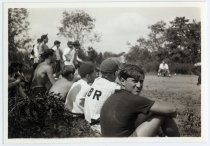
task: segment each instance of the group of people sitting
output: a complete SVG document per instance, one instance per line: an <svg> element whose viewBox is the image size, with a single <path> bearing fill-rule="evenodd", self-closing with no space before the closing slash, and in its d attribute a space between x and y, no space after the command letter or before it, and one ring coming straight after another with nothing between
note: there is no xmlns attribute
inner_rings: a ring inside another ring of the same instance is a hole
<svg viewBox="0 0 210 146"><path fill-rule="evenodd" d="M30 89L33 94L39 94L52 93L58 95L65 104L65 109L71 112L72 116L75 117L84 118L95 132L105 137L133 137L142 136L146 137L163 135L168 136L173 136L177 137L180 136L178 128L174 120L176 116L176 109L174 106L167 103L161 103L157 101L154 101L140 95L141 89L142 91L145 76L144 72L139 66L127 63L123 63L116 59L112 58L107 58L101 63L99 68L96 68L92 62L82 62L79 66L75 66L74 62L71 62L73 56L67 55L64 67L60 69L59 78L53 75L53 62L58 62L56 49L45 48L41 54L42 62L38 61L31 79ZM75 45L68 41L69 48ZM64 51L63 55L69 54ZM55 45L60 43L55 41ZM13 81L18 84L18 80Z"/></svg>

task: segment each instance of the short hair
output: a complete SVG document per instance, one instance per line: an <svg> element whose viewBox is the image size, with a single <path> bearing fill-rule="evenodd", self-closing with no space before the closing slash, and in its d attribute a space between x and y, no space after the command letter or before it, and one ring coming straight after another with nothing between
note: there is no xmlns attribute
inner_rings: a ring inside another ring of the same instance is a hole
<svg viewBox="0 0 210 146"><path fill-rule="evenodd" d="M82 63L78 69L78 72L81 77L82 78L86 77L86 75L93 73L95 69L94 64L90 62L84 62L86 63Z"/></svg>
<svg viewBox="0 0 210 146"><path fill-rule="evenodd" d="M48 34L45 34L41 36L41 41L42 41L47 38L48 38Z"/></svg>
<svg viewBox="0 0 210 146"><path fill-rule="evenodd" d="M48 49L44 50L44 51L41 55L42 58L45 59L46 59L50 56L54 55L54 50L52 49Z"/></svg>
<svg viewBox="0 0 210 146"><path fill-rule="evenodd" d="M54 43L54 45L60 44L61 42L57 40L55 40Z"/></svg>
<svg viewBox="0 0 210 146"><path fill-rule="evenodd" d="M75 73L75 69L72 65L69 65L65 66L61 74L63 77L67 78L69 74L74 74Z"/></svg>
<svg viewBox="0 0 210 146"><path fill-rule="evenodd" d="M73 46L73 42L72 41L68 41L67 44L68 47L70 45Z"/></svg>
<svg viewBox="0 0 210 146"><path fill-rule="evenodd" d="M80 44L78 40L76 40L73 44L73 46L80 46Z"/></svg>
<svg viewBox="0 0 210 146"><path fill-rule="evenodd" d="M119 79L122 78L126 80L128 78L134 78L135 80L139 80L139 79L141 76L142 74L144 78L145 76L144 70L140 67L136 65L132 64L125 63L121 65L119 71L118 77Z"/></svg>
<svg viewBox="0 0 210 146"><path fill-rule="evenodd" d="M38 38L37 41L37 43L41 43L41 38Z"/></svg>

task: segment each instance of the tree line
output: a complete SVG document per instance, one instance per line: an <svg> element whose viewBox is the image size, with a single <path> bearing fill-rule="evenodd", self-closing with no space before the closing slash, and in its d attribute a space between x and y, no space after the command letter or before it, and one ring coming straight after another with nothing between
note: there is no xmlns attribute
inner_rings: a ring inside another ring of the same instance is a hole
<svg viewBox="0 0 210 146"><path fill-rule="evenodd" d="M184 17L176 17L167 24L166 22L160 21L148 27L150 31L147 37L140 37L137 39L135 44L128 46L128 52L125 56L125 58L128 62L132 62L137 64L141 66L148 72L153 72L157 71L159 64L162 60L166 60L168 63L172 71L179 73L191 73L191 69L193 64L201 61L201 23L194 20L190 21L190 20ZM33 41L28 34L28 30L30 29L30 24L27 19L29 14L26 8L9 8L8 11L8 38L9 62L16 61L21 61L29 62L28 56L29 52L29 44ZM62 21L61 19L61 24L58 28L58 36L70 39L73 41L77 40L83 45L84 43L91 42L92 43L101 41L101 34L94 31L95 25L95 19L84 11L80 10L75 10L73 11L64 11ZM88 60L93 62L97 65L101 63L103 59L110 57L117 56L117 54L110 52L106 52L102 53L101 51L90 46L86 49L81 49L78 55L82 60ZM24 51L20 51L20 47Z"/></svg>

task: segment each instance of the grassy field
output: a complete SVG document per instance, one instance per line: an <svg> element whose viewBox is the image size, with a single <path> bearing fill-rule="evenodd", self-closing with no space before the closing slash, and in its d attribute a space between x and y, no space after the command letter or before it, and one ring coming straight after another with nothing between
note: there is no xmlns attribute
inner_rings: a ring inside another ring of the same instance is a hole
<svg viewBox="0 0 210 146"><path fill-rule="evenodd" d="M31 94L31 99L25 99L19 98L20 100L16 97L9 100L10 109L9 116L9 128L8 126L9 134L8 138L50 138L55 137L59 138L78 137L96 137L95 133L91 129L89 125L84 119L73 118L72 115L64 111L64 103L57 98L51 95L43 95L40 97L39 95ZM197 76L189 75L179 75L171 77L158 77L154 75L146 75L143 88L142 95L156 101L162 101L168 103L172 103L176 106L178 110L178 114L175 120L177 123L180 130L181 136L188 137L201 137L201 86L196 86L197 80ZM40 98L33 98L37 96Z"/></svg>
<svg viewBox="0 0 210 146"><path fill-rule="evenodd" d="M154 100L163 101L168 103L172 103L177 107L178 111L178 115L176 119L177 122L180 129L181 136L201 136L201 86L196 85L198 77L193 75L178 75L171 77L159 77L152 75L146 75L143 88L142 95Z"/></svg>

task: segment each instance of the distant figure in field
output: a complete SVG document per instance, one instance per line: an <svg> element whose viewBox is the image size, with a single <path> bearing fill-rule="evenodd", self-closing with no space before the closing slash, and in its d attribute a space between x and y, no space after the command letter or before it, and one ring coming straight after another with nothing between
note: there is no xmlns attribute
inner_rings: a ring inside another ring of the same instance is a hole
<svg viewBox="0 0 210 146"><path fill-rule="evenodd" d="M166 73L166 76L171 76L170 73L169 68L167 63L163 60L159 66L158 75L159 76L164 75L164 77Z"/></svg>
<svg viewBox="0 0 210 146"><path fill-rule="evenodd" d="M201 83L201 62L197 62L199 63L195 63L193 69L193 73L198 76L198 80L197 85L200 85Z"/></svg>
<svg viewBox="0 0 210 146"><path fill-rule="evenodd" d="M61 74L62 76L62 78L56 81L52 86L49 91L49 93L59 94L60 98L61 96L62 101L64 101L65 102L67 94L73 83L73 81L72 81L74 77L75 69L73 67L69 66L65 66L65 67Z"/></svg>
<svg viewBox="0 0 210 146"><path fill-rule="evenodd" d="M84 115L84 107L85 97L90 88L90 86L89 84L93 83L94 80L96 76L95 69L93 63L87 62L81 64L78 69L79 74L81 77L81 79L74 83L73 84L68 93L67 96L65 104L65 108L71 112L72 114L77 115Z"/></svg>
<svg viewBox="0 0 210 146"><path fill-rule="evenodd" d="M56 58L54 67L55 77L58 78L60 74L61 68L61 53L60 46L61 42L57 40L53 42L55 43L54 44L52 48L55 52L55 54Z"/></svg>
<svg viewBox="0 0 210 146"><path fill-rule="evenodd" d="M123 64L120 70L118 75L121 82L122 88L114 93L107 99L102 108L100 118L100 122L101 126L102 136L107 137L147 137L156 136L160 128L161 128L164 133L168 136L172 136L176 137L180 136L177 125L173 119L176 115L176 110L174 106L167 103L162 103L155 101L153 101L145 97L139 95L143 87L144 77L145 77L144 72L142 69L135 65L127 64Z"/></svg>
<svg viewBox="0 0 210 146"><path fill-rule="evenodd" d="M52 86L55 82L55 80L53 76L53 71L52 64L55 59L54 52L54 50L50 49L46 49L42 54L42 58L45 60L37 66L34 72L34 73L31 84L31 92L36 92L42 94L46 93L47 90L48 92L49 86L48 88L49 83L49 81Z"/></svg>

